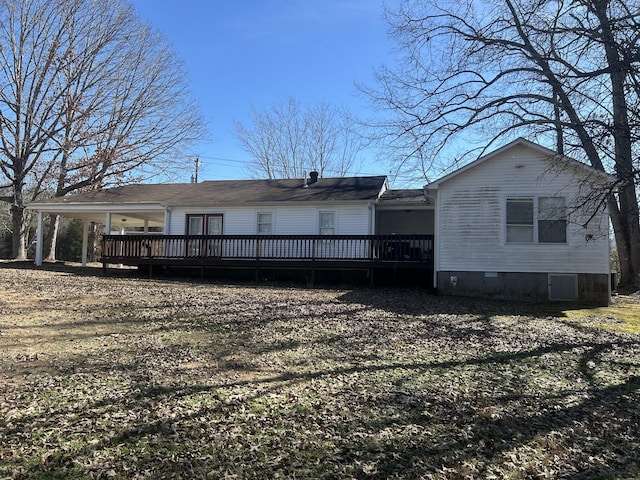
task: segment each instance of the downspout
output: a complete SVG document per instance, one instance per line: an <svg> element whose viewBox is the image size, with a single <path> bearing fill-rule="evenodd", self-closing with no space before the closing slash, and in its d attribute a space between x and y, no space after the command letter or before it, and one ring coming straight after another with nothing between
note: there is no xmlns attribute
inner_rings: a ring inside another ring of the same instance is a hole
<svg viewBox="0 0 640 480"><path fill-rule="evenodd" d="M167 206L165 206L164 222L163 229L163 234L166 235L170 234L171 213L171 207Z"/></svg>
<svg viewBox="0 0 640 480"><path fill-rule="evenodd" d="M375 205L372 201L368 203L369 215L368 234L370 235L374 235L375 233Z"/></svg>
<svg viewBox="0 0 640 480"><path fill-rule="evenodd" d="M162 235L170 235L171 215L171 207L165 205L164 222ZM167 243L163 241L163 255L165 256L169 255L169 247Z"/></svg>
<svg viewBox="0 0 640 480"><path fill-rule="evenodd" d="M437 275L439 268L439 250L438 246L440 239L439 231L440 213L440 207L439 196L436 189L435 195L433 196L435 204L434 213L434 224L433 257L433 289L437 292L438 283L437 282Z"/></svg>

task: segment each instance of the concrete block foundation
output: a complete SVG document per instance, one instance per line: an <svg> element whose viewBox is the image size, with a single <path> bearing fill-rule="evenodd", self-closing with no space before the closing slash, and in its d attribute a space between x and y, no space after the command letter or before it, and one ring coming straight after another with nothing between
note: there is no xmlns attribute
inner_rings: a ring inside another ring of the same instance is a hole
<svg viewBox="0 0 640 480"><path fill-rule="evenodd" d="M480 272L442 271L437 273L437 290L439 294L465 296L538 303L562 301L593 305L608 305L610 298L610 276L606 274L559 274L537 273L507 272Z"/></svg>

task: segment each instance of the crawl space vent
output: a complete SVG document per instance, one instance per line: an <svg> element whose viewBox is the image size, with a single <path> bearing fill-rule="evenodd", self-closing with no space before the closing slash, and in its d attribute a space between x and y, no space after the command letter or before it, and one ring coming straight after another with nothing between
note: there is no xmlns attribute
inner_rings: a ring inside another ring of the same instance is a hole
<svg viewBox="0 0 640 480"><path fill-rule="evenodd" d="M572 301L577 300L578 295L577 280L577 275L571 274L549 274L549 300L560 301Z"/></svg>

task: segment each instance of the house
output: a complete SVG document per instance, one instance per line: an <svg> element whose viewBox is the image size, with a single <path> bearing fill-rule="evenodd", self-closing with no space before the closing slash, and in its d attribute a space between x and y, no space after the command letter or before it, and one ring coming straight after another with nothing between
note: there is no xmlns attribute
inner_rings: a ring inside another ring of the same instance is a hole
<svg viewBox="0 0 640 480"><path fill-rule="evenodd" d="M609 227L606 205L593 200L593 191L601 191L612 181L607 175L526 140L519 139L419 189L391 190L385 176L338 178L320 178L314 173L307 179L269 180L207 181L195 184L131 185L36 202L28 206L38 213L37 265L42 262L42 215L48 212L105 224L102 259L105 264L122 263L141 266L170 265L227 268L268 268L329 269L362 269L373 281L374 275L413 271L423 272L426 284L441 293L533 301L564 300L607 304L610 296ZM130 227L138 227L139 232L132 235ZM149 233L153 227L161 233Z"/></svg>
<svg viewBox="0 0 640 480"><path fill-rule="evenodd" d="M610 247L608 211L602 199L613 181L611 177L572 159L559 156L552 151L523 139L519 139L425 186L426 195L436 198L435 221L435 279L438 291L443 294L480 296L529 301L564 300L606 304L610 297Z"/></svg>

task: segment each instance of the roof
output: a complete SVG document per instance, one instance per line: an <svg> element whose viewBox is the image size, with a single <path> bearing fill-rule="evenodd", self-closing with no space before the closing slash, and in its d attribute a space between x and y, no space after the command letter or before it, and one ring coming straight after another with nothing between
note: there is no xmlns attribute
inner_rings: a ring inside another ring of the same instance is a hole
<svg viewBox="0 0 640 480"><path fill-rule="evenodd" d="M386 176L371 176L369 177L319 178L317 182L305 185L305 181L300 179L244 180L206 181L200 183L176 184L146 184L130 185L88 192L67 196L37 201L31 204L36 210L39 205L71 205L104 204L115 205L120 204L182 206L203 206L216 205L237 206L255 204L264 204L284 202L309 202L376 201L386 185Z"/></svg>
<svg viewBox="0 0 640 480"><path fill-rule="evenodd" d="M379 200L379 205L398 204L406 205L410 204L413 205L417 204L426 205L433 205L433 200L425 196L424 189L391 189L385 191Z"/></svg>
<svg viewBox="0 0 640 480"><path fill-rule="evenodd" d="M425 188L430 189L438 188L439 185L463 173L464 172L493 158L516 146L526 146L542 154L565 162L575 167L582 169L590 174L600 178L604 181L611 181L613 177L606 173L596 169L584 163L574 159L557 153L552 150L521 137L495 150L444 176L439 179L427 184Z"/></svg>

